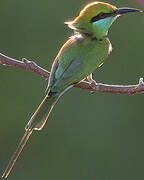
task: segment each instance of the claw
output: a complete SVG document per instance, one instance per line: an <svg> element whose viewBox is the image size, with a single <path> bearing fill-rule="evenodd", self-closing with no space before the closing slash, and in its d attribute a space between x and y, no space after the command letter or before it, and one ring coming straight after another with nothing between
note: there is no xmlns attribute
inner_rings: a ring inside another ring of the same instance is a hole
<svg viewBox="0 0 144 180"><path fill-rule="evenodd" d="M92 89L96 89L96 86L97 84L95 80L92 80L90 83L90 85Z"/></svg>
<svg viewBox="0 0 144 180"><path fill-rule="evenodd" d="M91 88L95 90L96 90L96 86L97 84L95 80L93 80L92 76L92 72L87 78L90 83ZM92 91L91 91L92 94L96 92Z"/></svg>

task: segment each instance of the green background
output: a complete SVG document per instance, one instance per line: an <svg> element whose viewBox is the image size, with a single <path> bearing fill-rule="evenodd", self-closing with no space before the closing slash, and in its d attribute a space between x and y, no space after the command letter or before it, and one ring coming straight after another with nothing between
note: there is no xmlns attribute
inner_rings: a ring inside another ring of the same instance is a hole
<svg viewBox="0 0 144 180"><path fill-rule="evenodd" d="M91 95L89 91L73 88L62 97L54 109L44 129L40 132L34 132L9 177L10 180L38 180L42 179L59 180L128 180L144 179L144 114L143 116L144 108L143 94L138 94L133 96L102 93L98 93ZM49 70L55 56L62 45L72 33L63 22L72 19L88 1L84 0L43 0L39 1L33 0L1 0L0 5L0 52L19 60L24 57L34 61L41 66ZM8 67L0 65L0 173L2 173L10 157L14 151L24 132L24 128L33 113L45 94L46 84L45 79L34 73L12 67ZM98 69L94 74L95 81L111 84L134 84L138 83L139 78L144 76L144 33L144 14L133 13L121 17L112 27L110 31L109 36L113 45L113 52L102 67ZM135 2L129 1L114 0L112 1L107 1L119 7L130 7L141 8Z"/></svg>

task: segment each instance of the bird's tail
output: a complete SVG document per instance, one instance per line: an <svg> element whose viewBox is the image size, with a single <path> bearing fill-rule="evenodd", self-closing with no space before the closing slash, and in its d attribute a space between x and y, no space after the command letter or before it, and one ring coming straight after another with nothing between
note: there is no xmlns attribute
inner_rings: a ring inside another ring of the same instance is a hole
<svg viewBox="0 0 144 180"><path fill-rule="evenodd" d="M17 159L22 151L28 140L34 129L35 130L41 130L44 126L47 120L49 115L53 108L59 97L59 94L55 93L53 93L49 92L44 99L35 112L28 123L25 128L26 131L19 144L15 152L11 158L2 176L3 177L7 178L11 171Z"/></svg>
<svg viewBox="0 0 144 180"><path fill-rule="evenodd" d="M41 130L44 126L53 108L59 97L59 93L53 93L50 91L45 97L33 115L28 123L25 128L26 131L32 129L37 130Z"/></svg>
<svg viewBox="0 0 144 180"><path fill-rule="evenodd" d="M16 150L12 156L2 176L2 177L7 178L11 171L16 161L23 149L30 136L32 132L32 130L30 131L26 131L19 144Z"/></svg>

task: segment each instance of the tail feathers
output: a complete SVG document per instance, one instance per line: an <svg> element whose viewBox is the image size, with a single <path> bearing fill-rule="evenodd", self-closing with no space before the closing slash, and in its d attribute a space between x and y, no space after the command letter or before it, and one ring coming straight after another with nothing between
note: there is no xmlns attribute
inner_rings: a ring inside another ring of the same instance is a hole
<svg viewBox="0 0 144 180"><path fill-rule="evenodd" d="M28 123L25 128L27 130L25 131L32 129L37 130L41 130L44 126L54 106L58 99L59 95L60 94L48 94L50 95L46 95L42 102L37 109L33 115Z"/></svg>
<svg viewBox="0 0 144 180"><path fill-rule="evenodd" d="M28 140L33 130L29 131L26 131L19 144L16 150L10 160L2 176L2 177L7 178L11 171L15 163L23 149L26 144L26 143Z"/></svg>
<svg viewBox="0 0 144 180"><path fill-rule="evenodd" d="M11 158L2 176L3 177L7 178L11 171L15 163L27 142L29 138L33 131L34 130L41 130L44 126L48 118L48 117L54 106L59 97L59 94L48 94L50 95L46 95L46 96L35 112L26 126L26 131L19 144L15 152Z"/></svg>
<svg viewBox="0 0 144 180"><path fill-rule="evenodd" d="M19 144L15 152L11 158L2 176L3 177L7 178L11 171L15 163L27 142L29 138L33 131L34 130L41 130L44 126L51 112L59 97L67 90L73 86L69 86L69 87L65 89L62 93L54 93L50 91L49 92L45 97L42 102L37 109L26 126L25 129L26 131Z"/></svg>

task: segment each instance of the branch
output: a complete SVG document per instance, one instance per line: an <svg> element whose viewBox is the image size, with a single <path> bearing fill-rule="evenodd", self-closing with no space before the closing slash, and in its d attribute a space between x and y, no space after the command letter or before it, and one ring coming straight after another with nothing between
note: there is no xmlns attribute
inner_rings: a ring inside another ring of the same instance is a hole
<svg viewBox="0 0 144 180"><path fill-rule="evenodd" d="M76 88L79 88L91 91L92 92L101 92L118 94L127 94L131 95L133 94L140 93L144 92L144 85L143 78L140 78L139 83L135 85L126 85L128 86L120 85L112 85L104 84L100 83L96 84L94 88L91 86L89 82L83 81L75 85ZM23 58L22 61L16 60L7 56L4 55L0 53L0 64L8 66L14 66L20 68L37 73L38 74L47 79L49 78L50 73L46 70L37 65L35 62L27 60L26 58Z"/></svg>
<svg viewBox="0 0 144 180"><path fill-rule="evenodd" d="M13 66L17 67L30 71L34 72L42 76L42 77L49 78L49 74L51 74L46 70L37 65L35 62L27 60L26 58L23 58L22 61L19 61L4 55L5 54L0 53L0 64L8 66Z"/></svg>

